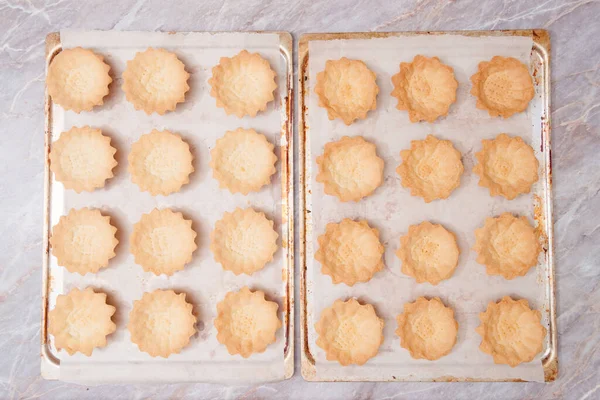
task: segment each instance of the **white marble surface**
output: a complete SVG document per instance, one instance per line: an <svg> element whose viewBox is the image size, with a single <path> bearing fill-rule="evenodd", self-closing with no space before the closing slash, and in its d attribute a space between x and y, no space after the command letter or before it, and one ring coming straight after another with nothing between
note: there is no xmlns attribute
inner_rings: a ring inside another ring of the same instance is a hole
<svg viewBox="0 0 600 400"><path fill-rule="evenodd" d="M0 398L205 398L263 398L348 399L387 398L448 399L495 398L500 399L549 398L600 399L600 252L600 129L600 22L600 3L591 0L437 1L357 1L350 3L339 0L318 2L280 1L179 1L168 7L165 1L139 0L84 2L73 0L41 1L1 0L0 6L0 230L2 239L0 243ZM108 385L89 387L43 380L39 373L39 338L42 242L44 37L48 33L65 27L84 29L161 30L289 30L297 37L303 32L413 30L491 29L543 27L550 30L552 37L553 145L560 371L558 380L552 384L484 383L304 383L298 371L291 380L272 384L230 387L204 384L136 385Z"/></svg>

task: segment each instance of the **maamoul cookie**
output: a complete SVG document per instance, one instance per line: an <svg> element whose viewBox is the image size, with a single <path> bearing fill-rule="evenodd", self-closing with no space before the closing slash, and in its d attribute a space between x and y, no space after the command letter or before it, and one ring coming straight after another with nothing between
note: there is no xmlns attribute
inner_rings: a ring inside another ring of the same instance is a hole
<svg viewBox="0 0 600 400"><path fill-rule="evenodd" d="M412 358L419 359L436 360L450 353L457 340L458 324L454 317L454 312L450 307L446 307L437 296L429 300L424 297L420 297L414 302L405 304L403 313L397 316L398 329L394 332L400 337L400 345L409 351Z"/></svg>
<svg viewBox="0 0 600 400"><path fill-rule="evenodd" d="M350 299L345 302L339 299L334 302L332 306L324 309L319 320L314 326L318 335L316 344L325 351L327 360L332 361L337 361L344 366L351 364L362 365L377 354L378 350L384 339L383 333L384 321L378 317L373 306L369 304L362 305L355 299Z"/></svg>
<svg viewBox="0 0 600 400"><path fill-rule="evenodd" d="M128 101L133 104L135 110L143 110L149 115L155 112L162 116L165 112L175 110L177 104L185 101L185 94L189 89L188 81L189 75L185 70L185 65L179 60L175 54L162 49L149 48L143 52L138 52L133 59L127 62L127 66L123 74L123 90Z"/></svg>
<svg viewBox="0 0 600 400"><path fill-rule="evenodd" d="M376 100L379 89L376 82L376 74L368 68L364 62L359 60L351 60L344 57L338 60L327 60L324 71L317 73L315 91L319 98L319 105L327 110L329 120L337 118L342 119L346 125L350 125L357 119L365 119L369 111L376 109Z"/></svg>
<svg viewBox="0 0 600 400"><path fill-rule="evenodd" d="M72 189L79 193L83 191L92 191L98 188L104 187L106 180L113 177L112 169L118 164L114 157L116 149L110 145L111 138L103 135L100 129L94 129L88 126L74 127L60 135L59 139L52 143L50 154L50 168L54 174L57 181L61 181L66 189Z"/></svg>
<svg viewBox="0 0 600 400"><path fill-rule="evenodd" d="M224 136L216 141L216 145L211 151L211 159L209 164L213 171L213 177L218 180L220 188L226 188L232 193L241 193L246 195L250 192L257 192L264 186L270 183L272 175L276 172L275 165L277 157L274 153L274 145L269 142L265 136L252 129L239 128L234 131L227 131Z"/></svg>
<svg viewBox="0 0 600 400"><path fill-rule="evenodd" d="M482 140L483 149L475 154L478 162L472 171L480 177L479 186L488 187L491 196L499 195L511 200L522 194L530 192L532 186L538 179L538 173L539 163L532 148L519 137L511 137L505 134L501 134L492 140Z"/></svg>
<svg viewBox="0 0 600 400"><path fill-rule="evenodd" d="M148 191L154 196L159 194L166 195L179 191L183 185L189 183L189 176L194 170L192 163L193 157L188 144L178 135L166 130L161 132L153 129L151 133L142 135L138 141L133 144L128 159L129 164L128 169L132 177L132 181L137 184L141 191Z"/></svg>
<svg viewBox="0 0 600 400"><path fill-rule="evenodd" d="M225 212L221 220L217 221L210 237L211 242L210 247L216 261L221 264L223 269L232 272L236 275L245 274L250 275L261 269L272 260L277 248L278 233L274 229L274 222L266 218L265 213L257 212L251 208L243 209L237 208L231 213Z"/></svg>
<svg viewBox="0 0 600 400"><path fill-rule="evenodd" d="M477 98L476 108L486 110L493 117L500 116L507 118L518 112L525 111L530 101L535 96L535 91L532 78L526 65L514 58L508 57L495 56L488 62L480 62L478 66L478 72L471 77L472 87L471 94Z"/></svg>
<svg viewBox="0 0 600 400"><path fill-rule="evenodd" d="M137 264L141 265L146 272L151 272L157 275L164 274L170 277L174 272L184 269L185 265L191 261L193 253L197 247L195 240L197 234L192 228L192 221L184 219L181 213L176 213L169 209L155 209L148 214L143 214L139 222L134 225L130 240L130 250L133 255Z"/></svg>
<svg viewBox="0 0 600 400"><path fill-rule="evenodd" d="M418 122L424 120L428 122L434 122L437 118L448 115L449 108L456 100L456 92L458 84L455 78L453 68L440 62L437 57L427 57L417 54L411 63L400 63L400 72L391 77L394 88L391 95L399 100L396 109L408 111L411 122Z"/></svg>
<svg viewBox="0 0 600 400"><path fill-rule="evenodd" d="M438 139L432 135L428 135L425 140L417 140L411 141L411 149L399 152L403 162L397 167L396 172L400 175L402 187L410 188L411 195L422 197L426 203L439 199L446 199L460 184L460 179L464 169L460 152L455 149L451 141Z"/></svg>
<svg viewBox="0 0 600 400"><path fill-rule="evenodd" d="M87 208L77 210L72 208L66 216L61 216L58 223L53 227L50 242L52 253L57 259L58 265L65 267L69 272L82 274L94 273L108 265L110 259L115 256L115 248L119 242L115 236L117 229L111 225L109 216L103 216L100 211Z"/></svg>
<svg viewBox="0 0 600 400"><path fill-rule="evenodd" d="M64 49L54 57L48 69L46 81L48 92L54 102L67 110L71 110L77 113L84 111L91 111L93 107L103 104L103 99L109 92L109 84L113 81L109 74L110 66L105 63L102 56L96 54L90 50L79 47L70 49Z"/></svg>
<svg viewBox="0 0 600 400"><path fill-rule="evenodd" d="M403 273L416 279L417 283L427 282L433 285L439 284L442 280L449 279L453 274L458 263L459 249L456 240L456 236L441 225L435 224L425 221L418 225L410 225L407 235L400 238L400 246L396 254L402 262L401 269Z"/></svg>
<svg viewBox="0 0 600 400"><path fill-rule="evenodd" d="M224 108L227 115L233 114L240 118L246 116L255 117L259 111L265 111L268 103L274 100L274 90L278 87L275 80L276 74L271 68L269 62L257 53L250 53L243 49L239 54L231 58L222 57L219 64L212 69L212 76L208 81L211 86L210 95L216 99L217 107Z"/></svg>
<svg viewBox="0 0 600 400"><path fill-rule="evenodd" d="M228 352L232 355L240 354L243 358L248 358L251 354L264 352L268 346L276 341L276 331L283 326L277 315L278 303L265 300L265 293L261 291L251 291L247 286L236 292L228 292L223 300L217 304L217 316L213 322L217 331L217 340L227 347Z"/></svg>
<svg viewBox="0 0 600 400"><path fill-rule="evenodd" d="M334 284L343 283L351 287L358 282L368 282L374 274L383 269L383 258L384 248L379 239L379 230L371 228L365 220L356 221L347 218L338 223L331 223L327 224L325 233L318 237L319 248L314 258L322 264L322 273L330 276Z"/></svg>
<svg viewBox="0 0 600 400"><path fill-rule="evenodd" d="M129 315L128 329L131 336L131 341L137 345L140 351L146 352L153 357L159 356L165 358L174 353L178 353L189 344L190 337L195 334L196 317L192 314L193 306L187 302L185 293L176 294L173 290L157 290L144 293L141 299L134 301L132 310Z"/></svg>
<svg viewBox="0 0 600 400"><path fill-rule="evenodd" d="M541 248L538 237L534 229L529 223L526 217L522 216L518 218L509 213L504 213L496 218L486 218L484 226L475 231L476 242L473 248L478 254L477 262L486 266L487 274L492 275L500 275L509 280L519 276L524 276L530 268L536 265Z"/></svg>
<svg viewBox="0 0 600 400"><path fill-rule="evenodd" d="M541 315L539 311L530 309L527 299L515 300L508 296L504 296L501 301L489 303L486 311L479 314L481 325L475 330L481 335L482 339L480 346L480 350L493 356L495 364L507 364L514 367L524 362L530 362L543 348L543 341L548 331L541 325Z"/></svg>
<svg viewBox="0 0 600 400"><path fill-rule="evenodd" d="M384 160L377 156L375 144L369 142L360 136L351 137L345 136L338 141L327 143L324 148L324 153L316 159L319 170L316 181L324 184L325 194L337 196L342 202L351 201L358 201L367 196L371 195L383 182Z"/></svg>
<svg viewBox="0 0 600 400"><path fill-rule="evenodd" d="M58 295L55 308L48 313L48 332L55 337L55 345L58 350L64 349L71 355L80 352L89 357L95 348L104 347L107 343L106 336L116 331L116 326L111 319L116 310L113 306L106 304L106 293L95 293L91 287L81 291L75 288L66 295Z"/></svg>

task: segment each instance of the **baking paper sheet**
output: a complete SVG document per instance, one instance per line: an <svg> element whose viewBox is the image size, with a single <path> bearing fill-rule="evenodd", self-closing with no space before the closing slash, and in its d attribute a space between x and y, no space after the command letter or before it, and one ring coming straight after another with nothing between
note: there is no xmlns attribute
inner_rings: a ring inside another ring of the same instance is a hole
<svg viewBox="0 0 600 400"><path fill-rule="evenodd" d="M479 324L478 313L485 311L488 303L509 295L529 300L531 306L542 311L543 323L547 326L547 318L544 269L539 265L525 276L510 281L498 276L487 276L485 267L475 262L476 255L472 250L475 229L482 226L486 217L495 216L507 211L527 216L533 224L533 195L523 195L512 201L490 196L487 189L478 186L478 177L471 172L475 161L474 153L481 149L481 140L494 138L499 132L520 136L535 149L540 162L540 179L532 192L540 192L545 178L540 150L540 126L541 99L539 91L526 113L517 114L508 119L492 118L484 111L476 109L469 79L477 70L478 63L497 55L514 57L530 65L532 38L507 36L487 37L470 37L458 35L420 35L413 36L352 40L315 40L309 42L308 133L311 162L307 164L312 193L306 201L310 210L307 231L312 231L312 242L307 245L308 344L315 359L317 374L320 379L353 380L431 379L445 377L476 379L518 379L544 381L540 355L533 361L515 368L494 364L492 358L478 349L481 338L474 330ZM368 282L350 287L343 284L333 285L329 276L320 274L321 265L313 258L318 245L317 239L329 222L338 222L346 217L365 219L379 230L385 249L385 269ZM323 350L317 346L314 326L323 310L337 299L351 297L373 304L379 316L385 319L384 342L377 356L362 366L341 367L338 363L327 361ZM323 185L315 181L317 172L316 157L322 153L324 145L345 136L361 135L377 145L378 155L385 160L384 183L373 195L357 203L341 203L336 197L324 195ZM451 107L449 116L432 123L410 123L407 112L396 110L397 100L390 95L393 88L390 77L398 72L400 62L410 62L416 54L436 56L453 68L459 84L456 103ZM437 200L427 204L419 197L413 197L401 184L395 169L401 163L400 150L410 148L411 140L424 140L428 134L451 141L462 154L465 171L459 188L446 200ZM369 112L368 117L348 127L339 120L330 121L325 110L319 106L314 90L316 74L324 69L325 61L342 57L363 60L376 74L380 90L375 111ZM412 359L407 350L400 347L395 316L402 312L404 303L413 301L420 296L438 296L454 309L459 328L457 343L450 354L434 362ZM458 266L452 278L434 286L427 283L418 284L400 271L401 262L396 255L401 235L407 234L408 226L426 220L442 224L456 234L461 253ZM542 254L539 262L545 262Z"/></svg>
<svg viewBox="0 0 600 400"><path fill-rule="evenodd" d="M98 51L112 68L113 84L103 106L79 115L55 105L52 110L54 119L53 142L60 133L74 126L88 125L101 128L111 138L119 164L104 189L78 194L71 190L65 191L59 182L51 186L51 225L56 224L60 215L72 208L95 207L110 215L112 223L117 226L119 243L116 256L105 270L83 276L69 273L56 265L56 258L50 256L52 288L49 307L54 308L56 296L73 288L91 286L107 293L109 302L118 308L114 318L118 330L109 337L105 348L95 350L90 358L80 355L69 356L63 351L57 353L60 359L60 379L70 381L261 381L284 379L285 316L282 311L285 288L286 248L282 247L282 232L287 232L287 221L282 220L281 162L277 162L277 172L272 178L272 183L259 192L245 196L220 189L208 164L210 157L209 151L225 132L239 127L252 128L267 136L279 158L281 141L281 99L286 96L286 64L280 54L279 34L229 33L190 33L71 31L61 31L62 48L81 46ZM172 289L185 292L198 319L197 332L180 354L173 354L167 359L150 357L131 342L126 326L133 301L142 297L142 293L156 289ZM227 211L250 206L263 212L274 221L279 235L279 248L272 261L262 270L250 276L236 276L215 262L209 248L209 235L215 223ZM261 354L255 354L249 359L229 355L225 347L217 342L213 320L216 315L216 305L228 292L246 286L265 291L268 299L277 302L284 328L277 331L277 341ZM175 52L184 63L190 75L189 84L191 88L184 103L178 105L176 111L162 115L149 115L137 110L124 97L121 77L127 61L148 47L163 47ZM129 237L136 221L156 207L161 208L169 207L182 212L187 219L192 219L198 246L191 263L171 277L158 276L143 271L129 252ZM259 53L268 60L277 74L278 88L267 110L254 118L227 116L223 109L217 108L208 83L212 67L218 64L220 57L231 57L243 49ZM194 158L195 171L180 192L165 196L152 196L131 182L127 169L127 156L133 142L153 129L167 129L180 134L190 145Z"/></svg>

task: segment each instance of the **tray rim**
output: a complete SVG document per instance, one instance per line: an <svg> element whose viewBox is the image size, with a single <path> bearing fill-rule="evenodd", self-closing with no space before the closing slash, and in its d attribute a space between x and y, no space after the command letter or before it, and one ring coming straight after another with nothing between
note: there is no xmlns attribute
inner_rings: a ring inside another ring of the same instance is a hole
<svg viewBox="0 0 600 400"><path fill-rule="evenodd" d="M286 199L287 241L281 244L287 246L287 254L285 274L286 282L283 300L286 317L286 333L284 349L284 376L282 380L290 379L294 375L295 365L294 357L295 343L294 325L295 321L295 271L294 214L295 210L294 169L294 138L293 131L295 115L293 111L294 97L294 57L293 38L290 32L284 31L217 31L213 32L197 31L169 31L163 33L189 33L193 32L221 34L236 33L279 34L279 41L280 53L286 60L286 76L287 92L283 99L286 121L282 120L280 137L285 137L287 142L287 151L281 151L280 155L282 168L282 199ZM43 245L42 280L42 293L40 339L40 367L42 379L51 380L60 380L60 360L53 355L48 345L47 316L49 306L48 297L50 290L50 278L48 261L50 254L49 236L50 200L50 183L51 175L49 165L49 161L52 127L52 101L48 92L47 85L44 85L44 149L45 153L44 174ZM51 61L62 49L62 44L60 38L60 32L49 32L45 40L45 75ZM126 382L113 379L101 380L97 382Z"/></svg>
<svg viewBox="0 0 600 400"><path fill-rule="evenodd" d="M314 359L308 348L306 276L307 267L306 262L306 218L307 214L306 205L305 149L306 141L306 87L305 83L308 79L309 41L349 39L365 39L425 35L445 35L450 34L477 37L484 36L524 36L533 38L533 51L537 51L543 60L544 78L542 85L546 96L542 97L542 114L546 116L541 127L545 142L548 148L546 164L548 168L545 184L550 195L545 199L545 211L548 239L548 276L549 296L548 300L549 322L549 348L546 355L542 360L545 382L553 382L558 376L558 331L556 325L556 296L553 227L552 159L551 135L550 82L551 41L549 31L542 29L508 30L424 31L366 32L307 33L300 36L297 55L298 81L298 108L297 123L298 137L299 199L297 208L300 218L298 222L300 285L300 337L301 373L305 381L332 381L341 382L345 379L320 378L317 373ZM353 381L370 381L391 382L395 381L450 382L528 382L520 379L474 379L463 377L444 376L439 378L427 379L359 379Z"/></svg>

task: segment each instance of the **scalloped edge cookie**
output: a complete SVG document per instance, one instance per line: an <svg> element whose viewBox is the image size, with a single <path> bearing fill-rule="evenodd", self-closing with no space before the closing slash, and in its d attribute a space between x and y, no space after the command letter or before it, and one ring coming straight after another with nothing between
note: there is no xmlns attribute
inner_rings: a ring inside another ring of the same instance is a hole
<svg viewBox="0 0 600 400"><path fill-rule="evenodd" d="M53 255L56 257L58 265L66 268L69 272L84 275L88 273L95 273L109 265L109 261L116 255L114 250L119 242L116 237L117 228L110 224L110 216L103 216L98 209L81 208L83 209L71 209L66 216L61 216L58 223L52 229L52 234L49 240ZM83 245L99 244L105 247L99 254L87 254L81 251L74 254L75 241L84 239ZM83 235L77 235L72 231L85 228ZM88 258L86 262L81 261L82 256ZM93 234L88 228L93 228ZM95 255L95 259L90 258Z"/></svg>
<svg viewBox="0 0 600 400"><path fill-rule="evenodd" d="M458 332L458 324L455 318L453 309L444 305L438 297L434 297L429 300L421 296L413 302L404 303L404 311L396 317L398 327L395 332L400 338L400 345L409 351L412 358L417 359L437 360L449 354L456 343Z"/></svg>
<svg viewBox="0 0 600 400"><path fill-rule="evenodd" d="M216 99L216 107L224 109L227 115L235 114L239 119L245 116L255 117L259 111L266 111L268 103L274 100L274 92L277 87L276 76L268 61L258 53L250 53L244 50L232 57L222 57L218 65L212 68L212 76L208 82L211 87L210 95ZM247 85L249 80L251 84Z"/></svg>
<svg viewBox="0 0 600 400"><path fill-rule="evenodd" d="M133 59L128 61L122 76L123 82L122 88L128 101L134 106L135 110L143 110L148 116L155 112L161 116L168 111L174 111L178 103L184 102L186 93L190 88L187 82L190 75L185 70L185 66L175 53L159 48L150 47L142 52L137 52Z"/></svg>
<svg viewBox="0 0 600 400"><path fill-rule="evenodd" d="M319 248L313 257L322 264L322 273L331 277L333 284L344 283L350 287L359 282L367 282L378 272L384 268L383 258L384 248L379 238L379 231L375 228L371 228L366 220L355 221L346 217L340 223L328 223L325 232L318 237ZM347 259L354 256L353 260Z"/></svg>
<svg viewBox="0 0 600 400"><path fill-rule="evenodd" d="M214 325L217 331L217 340L226 347L230 355L240 354L244 359L255 353L263 353L269 345L276 342L276 331L282 327L282 323L277 314L278 304L265 299L265 292L258 290L253 292L248 287L244 287L236 292L228 292L222 301L217 304L217 316L214 321Z"/></svg>
<svg viewBox="0 0 600 400"><path fill-rule="evenodd" d="M114 157L117 150L110 144L111 138L103 135L101 130L86 126L81 127L73 127L69 130L61 133L59 139L52 143L49 157L51 170L54 174L57 181L61 182L66 189L72 189L77 193L84 191L91 192L98 188L104 187L107 180L114 176L112 171L118 164ZM74 162L79 165L73 166Z"/></svg>
<svg viewBox="0 0 600 400"><path fill-rule="evenodd" d="M227 131L223 137L217 139L215 146L210 152L211 156L209 164L213 172L213 176L219 183L219 188L226 188L232 193L241 193L245 195L251 192L259 192L262 187L270 184L272 175L276 173L275 163L277 162L277 157L274 152L274 145L270 143L264 135L258 133L253 129L239 128L233 131Z"/></svg>
<svg viewBox="0 0 600 400"><path fill-rule="evenodd" d="M398 100L397 109L408 111L410 121L414 123L421 121L433 122L437 119L448 115L450 106L456 102L456 94L458 83L455 78L453 68L441 62L438 57L428 57L420 55L416 55L411 63L400 63L400 71L391 77L394 89L390 94ZM438 84L432 87L432 83Z"/></svg>
<svg viewBox="0 0 600 400"><path fill-rule="evenodd" d="M64 49L53 58L48 68L46 82L48 93L54 102L66 110L71 110L77 113L84 111L91 111L95 106L103 105L103 98L109 94L109 86L112 81L109 72L111 68L104 61L103 57L88 49L77 47L69 49ZM84 82L82 75L83 71L94 75Z"/></svg>
<svg viewBox="0 0 600 400"><path fill-rule="evenodd" d="M106 303L106 293L96 292L90 287L83 290L75 288L65 295L58 295L55 308L48 312L48 333L54 336L54 342L57 350L65 350L70 355L80 352L89 357L95 348L105 347L107 343L107 336L116 331L116 324L111 320L117 308Z"/></svg>
<svg viewBox="0 0 600 400"><path fill-rule="evenodd" d="M316 84L314 90L319 99L319 106L326 109L330 121L339 118L348 126L358 119L365 119L369 111L376 109L379 90L376 80L376 74L368 68L362 60L353 60L343 57L337 60L328 60L325 64L325 69L316 75Z"/></svg>
<svg viewBox="0 0 600 400"><path fill-rule="evenodd" d="M182 349L189 345L190 338L196 333L195 325L197 320L193 313L193 305L187 302L185 293L176 293L172 290L156 290L152 292L145 292L142 298L133 302L133 307L129 315L129 322L127 328L130 334L132 342L137 345L140 351L148 353L150 356L167 358L172 354L180 353ZM167 321L169 325L167 330L163 329ZM177 317L177 321L171 322L173 317Z"/></svg>

